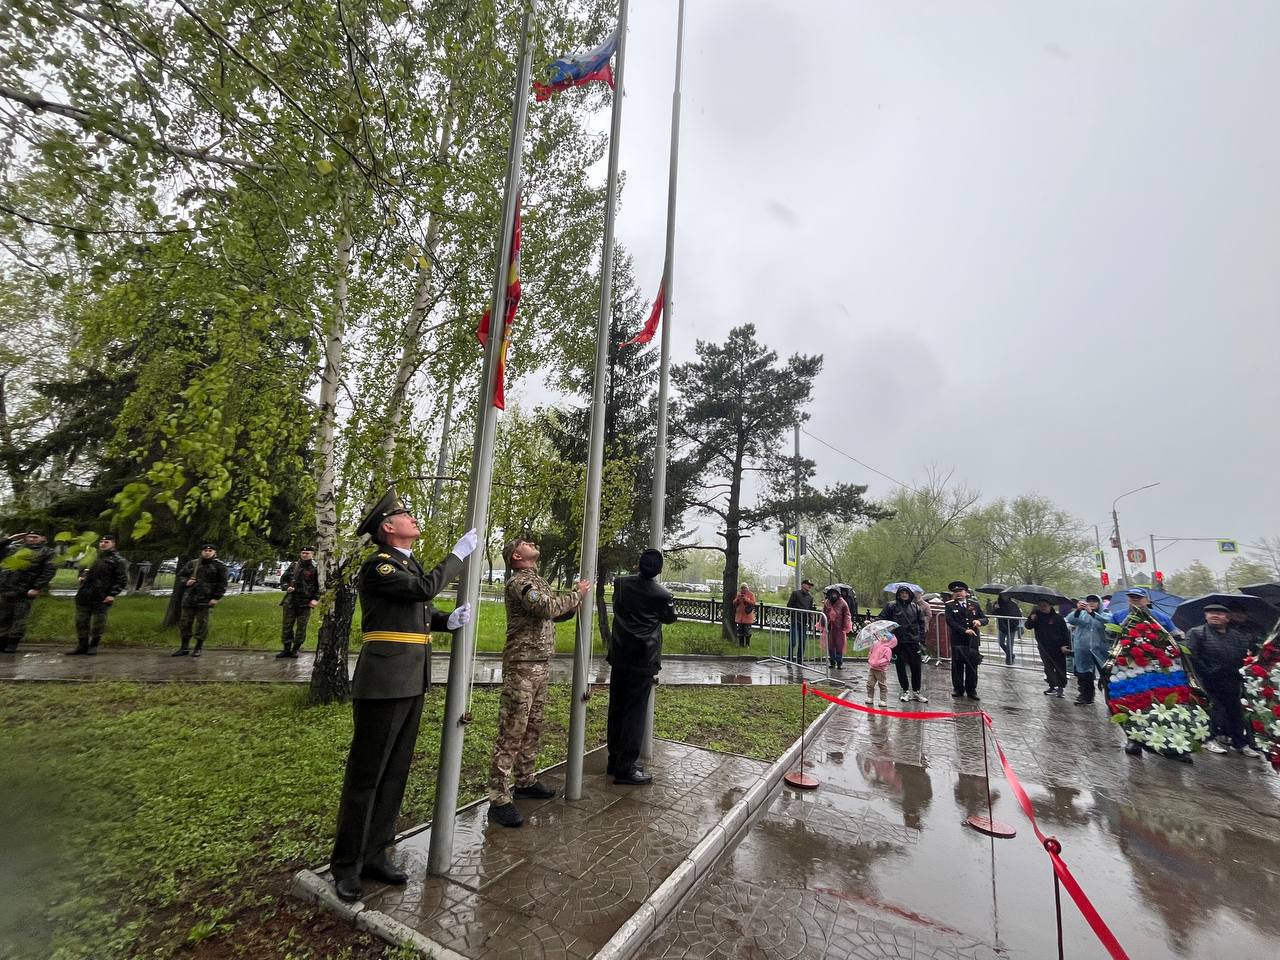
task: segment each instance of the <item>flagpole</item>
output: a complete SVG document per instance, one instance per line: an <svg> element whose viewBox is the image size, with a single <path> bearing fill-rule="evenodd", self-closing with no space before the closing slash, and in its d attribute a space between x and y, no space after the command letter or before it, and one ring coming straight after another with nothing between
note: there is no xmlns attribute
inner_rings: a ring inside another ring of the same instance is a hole
<svg viewBox="0 0 1280 960"><path fill-rule="evenodd" d="M614 89L611 119L604 233L601 266L601 281L586 487L581 545L581 578L592 581L596 578L603 462L605 406L605 393L612 314L612 284L614 244L614 227L618 181L619 155L627 32L628 0L620 0ZM565 786L565 799L578 800L582 795L582 772L585 747L586 707L589 662L593 639L593 602L590 593L584 600L578 612Z"/></svg>
<svg viewBox="0 0 1280 960"><path fill-rule="evenodd" d="M481 379L465 529L476 528L483 538L487 529L494 441L498 411L493 402L506 314L507 287L517 203L520 195L523 144L531 77L530 24L535 0L530 0L523 13L508 162L498 240L493 296ZM473 656L479 620L478 598L485 550L478 549L465 561L457 595L457 605L473 602L472 620L454 633L451 649L427 870L432 874L443 874L450 868L468 705Z"/></svg>
<svg viewBox="0 0 1280 960"><path fill-rule="evenodd" d="M660 361L657 417L651 501L650 544L654 549L662 549L664 543L667 451L668 400L670 357L670 336L674 307L673 287L674 271L675 224L677 192L683 46L685 0L678 0L677 31L674 81L672 101L668 194L663 282L664 312L661 333ZM641 758L651 759L656 688L651 688L641 747Z"/></svg>

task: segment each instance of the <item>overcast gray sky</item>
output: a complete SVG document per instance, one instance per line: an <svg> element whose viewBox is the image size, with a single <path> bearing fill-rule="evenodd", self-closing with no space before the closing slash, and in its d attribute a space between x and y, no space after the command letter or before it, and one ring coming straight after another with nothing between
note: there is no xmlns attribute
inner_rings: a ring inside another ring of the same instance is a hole
<svg viewBox="0 0 1280 960"><path fill-rule="evenodd" d="M1145 545L1147 534L1250 539L1280 532L1276 419L1280 388L1280 2L1120 2L850 2L846 0L689 0L687 22L673 335L675 358L691 357L695 338L722 339L731 326L750 320L779 352L824 352L809 430L885 472L911 483L935 462L990 498L1038 490L1091 524L1108 517L1113 497L1150 481L1162 483L1120 505L1125 537ZM646 287L656 287L661 273L676 3L632 3L621 148L628 184L617 228ZM823 479L867 482L882 495L892 484L804 438ZM1213 563L1211 543L1172 546L1160 566L1173 571L1199 555ZM773 561L772 538L756 537L747 558Z"/></svg>

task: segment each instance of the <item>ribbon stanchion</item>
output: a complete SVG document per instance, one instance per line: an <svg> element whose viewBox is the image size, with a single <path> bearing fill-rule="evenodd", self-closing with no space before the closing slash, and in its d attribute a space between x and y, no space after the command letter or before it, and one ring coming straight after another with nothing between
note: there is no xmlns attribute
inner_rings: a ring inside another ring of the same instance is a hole
<svg viewBox="0 0 1280 960"><path fill-rule="evenodd" d="M804 692L852 710L874 715L913 720L926 721L978 716L989 731L1003 772L1018 805L1030 823L1037 838L1050 859L1055 878L1055 885L1060 884L1066 891L1112 960L1130 960L1129 956L1088 898L1061 856L1062 847L1057 838L1045 835L1041 830L1035 816L1032 804L1021 782L1006 756L995 731L994 720L984 711L949 712L945 711L902 711L878 709L842 700L806 685Z"/></svg>

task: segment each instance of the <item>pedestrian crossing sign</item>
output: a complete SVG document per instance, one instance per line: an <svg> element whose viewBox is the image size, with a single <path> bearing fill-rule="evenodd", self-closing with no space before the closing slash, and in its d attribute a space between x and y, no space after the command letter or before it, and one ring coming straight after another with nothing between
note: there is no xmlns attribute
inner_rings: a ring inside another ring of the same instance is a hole
<svg viewBox="0 0 1280 960"><path fill-rule="evenodd" d="M784 534L784 564L790 567L796 567L798 563L799 545L799 537L794 534Z"/></svg>
<svg viewBox="0 0 1280 960"><path fill-rule="evenodd" d="M1236 541L1228 539L1218 539L1218 545L1219 553L1224 554L1235 554L1239 552L1238 544Z"/></svg>

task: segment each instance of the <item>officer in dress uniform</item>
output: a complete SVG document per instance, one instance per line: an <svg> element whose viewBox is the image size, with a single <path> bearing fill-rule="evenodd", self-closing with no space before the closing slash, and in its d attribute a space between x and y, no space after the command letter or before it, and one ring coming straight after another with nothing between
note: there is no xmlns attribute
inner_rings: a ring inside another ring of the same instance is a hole
<svg viewBox="0 0 1280 960"><path fill-rule="evenodd" d="M56 571L52 551L46 544L46 536L37 532L24 532L10 536L4 546L0 563L0 652L14 653L25 635L27 620L33 600L49 585Z"/></svg>
<svg viewBox="0 0 1280 960"><path fill-rule="evenodd" d="M362 894L361 876L401 886L408 877L392 863L385 849L392 843L422 713L424 693L430 685L430 632L456 629L471 618L470 604L464 604L448 615L434 610L431 601L460 571L464 560L479 543L475 529L468 531L438 565L427 573L410 550L421 534L419 524L391 486L362 522L356 533L369 535L379 547L356 575L361 609L362 645L352 684L354 729L339 806L334 848L330 863L337 895L346 902L358 901Z"/></svg>
<svg viewBox="0 0 1280 960"><path fill-rule="evenodd" d="M987 624L988 620L977 603L969 598L969 587L965 582L957 580L947 586L953 597L944 606L944 617L950 632L952 686L954 696L965 696L975 701L979 700L976 689L980 638L980 626Z"/></svg>
<svg viewBox="0 0 1280 960"><path fill-rule="evenodd" d="M592 584L588 581L579 581L573 594L557 595L537 572L538 546L528 539L518 538L506 543L503 553L507 571L512 571L504 592L507 625L502 674L503 679L497 735L491 764L488 820L506 827L520 827L524 820L512 798L549 799L555 793L536 779L535 768L555 639L553 622L572 618Z"/></svg>
<svg viewBox="0 0 1280 960"><path fill-rule="evenodd" d="M314 562L315 548L308 546L300 551L298 560L287 569L280 582L280 588L286 593L281 602L283 611L282 632L282 652L276 655L277 659L296 658L306 638L307 625L313 608L318 605L320 593L317 568Z"/></svg>

